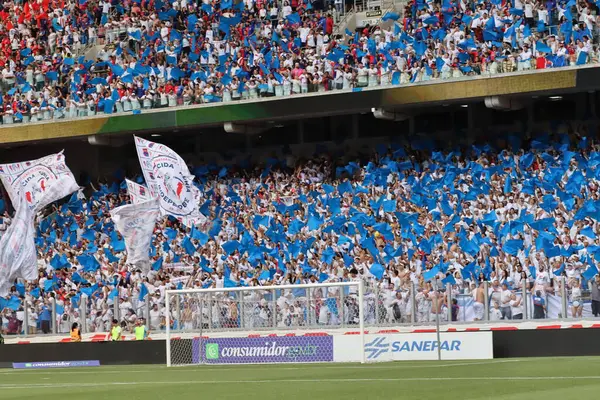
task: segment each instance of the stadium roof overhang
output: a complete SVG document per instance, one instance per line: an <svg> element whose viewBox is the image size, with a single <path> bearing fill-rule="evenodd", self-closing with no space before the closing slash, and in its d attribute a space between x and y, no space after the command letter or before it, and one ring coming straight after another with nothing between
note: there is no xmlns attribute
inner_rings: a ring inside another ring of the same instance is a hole
<svg viewBox="0 0 600 400"><path fill-rule="evenodd" d="M406 112L415 111L420 107L475 102L493 96L516 98L595 91L600 89L600 67L584 67L540 70L489 76L467 77L445 81L438 80L402 86L378 87L300 95L283 98L269 98L231 103L219 103L144 111L140 114L104 115L73 120L64 120L41 123L18 124L0 127L0 144L47 141L96 135L100 137L107 136L188 130L195 127L219 126L228 123L258 125L263 122L295 120L323 116L369 112L374 109L392 110Z"/></svg>

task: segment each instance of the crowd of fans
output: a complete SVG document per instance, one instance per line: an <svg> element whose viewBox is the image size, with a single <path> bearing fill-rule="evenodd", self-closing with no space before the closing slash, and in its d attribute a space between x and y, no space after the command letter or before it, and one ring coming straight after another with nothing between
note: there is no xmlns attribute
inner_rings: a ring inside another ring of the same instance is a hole
<svg viewBox="0 0 600 400"><path fill-rule="evenodd" d="M466 1L448 0L437 2L411 1L402 15L391 12L383 16L382 25L338 33L333 27L349 2L300 0L270 1L187 1L137 0L121 2L114 0L40 0L3 3L0 18L2 118L4 124L128 111L138 113L143 109L332 90L425 81L435 79L594 63L598 62L596 4L587 1L565 0ZM100 46L96 60L86 60L83 54L95 45Z"/></svg>
<svg viewBox="0 0 600 400"><path fill-rule="evenodd" d="M51 330L51 297L56 300L59 330L66 333L74 322L80 322L81 308L85 307L89 331L107 331L114 316L114 303L118 303L120 321L133 325L139 317L149 316L149 329L165 328L165 289L252 286L364 280L367 285L368 323L425 321L451 307L454 320L458 307L436 292L436 282L451 285L453 296L467 295L473 302L471 320L483 319L484 282L489 282L490 319L518 317L523 311L522 287L531 292L538 318L545 316L545 295L567 296L572 316L582 316L583 294L592 283L592 313L600 313L596 263L600 258L599 234L600 204L600 146L593 139L565 133L554 137L540 136L523 145L518 137L508 136L508 149L496 149L488 145L438 152L428 140L416 140L405 145L380 145L372 154L343 161L322 154L306 161L289 156L267 159L259 165L202 166L190 167L205 198L199 208L210 221L206 226L189 229L168 216L157 222L151 246L150 270L127 264L125 246L110 217L110 210L128 201L125 184L85 185L85 189L37 220L37 238L39 278L36 282L16 282L9 297L0 300L9 332L18 332L26 303L29 332ZM213 327L239 326L242 314L244 327L301 325L310 322L322 324L357 322L355 289L342 294L334 290L317 290L306 300L307 293L248 293L245 303L250 309L242 313L240 298L216 297L212 307L193 298L180 302L174 317L179 326L198 326L201 313ZM313 314L300 311L309 304ZM11 224L7 213L1 224Z"/></svg>

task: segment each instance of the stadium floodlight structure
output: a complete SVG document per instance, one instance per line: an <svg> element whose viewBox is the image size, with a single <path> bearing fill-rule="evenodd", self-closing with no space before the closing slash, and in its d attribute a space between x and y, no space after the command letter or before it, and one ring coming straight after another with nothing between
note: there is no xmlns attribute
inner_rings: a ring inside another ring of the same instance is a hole
<svg viewBox="0 0 600 400"><path fill-rule="evenodd" d="M170 290L166 291L165 325L166 333L166 366L213 364L253 364L257 363L322 362L333 361L334 353L333 337L357 330L363 350L361 362L365 362L364 297L363 281L293 285Z"/></svg>

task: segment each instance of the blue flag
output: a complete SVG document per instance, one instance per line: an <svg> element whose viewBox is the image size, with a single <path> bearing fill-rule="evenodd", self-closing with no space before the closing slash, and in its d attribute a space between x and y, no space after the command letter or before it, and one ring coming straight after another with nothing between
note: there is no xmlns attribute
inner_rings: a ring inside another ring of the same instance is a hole
<svg viewBox="0 0 600 400"><path fill-rule="evenodd" d="M438 266L435 266L435 267L422 273L422 275L425 281L430 281L435 278L440 271Z"/></svg>
<svg viewBox="0 0 600 400"><path fill-rule="evenodd" d="M599 272L596 266L592 264L590 264L588 268L582 273L582 275L587 281L591 281L598 273Z"/></svg>
<svg viewBox="0 0 600 400"><path fill-rule="evenodd" d="M399 14L391 12L388 12L380 19L384 22L390 20L396 21L400 18ZM437 17L429 17L431 18L435 18L437 23ZM430 22L425 22L425 21L423 22L428 23Z"/></svg>
<svg viewBox="0 0 600 400"><path fill-rule="evenodd" d="M576 61L576 65L583 65L587 63L588 55L588 53L586 52L581 51L578 56Z"/></svg>
<svg viewBox="0 0 600 400"><path fill-rule="evenodd" d="M226 254L230 255L231 254L237 250L239 249L240 243L239 241L230 241L226 242L221 245Z"/></svg>
<svg viewBox="0 0 600 400"><path fill-rule="evenodd" d="M143 301L148 294L148 290L145 284L146 283L142 283L140 289L138 301Z"/></svg>
<svg viewBox="0 0 600 400"><path fill-rule="evenodd" d="M442 281L443 284L448 284L455 285L456 283L456 281L453 275L451 274L447 275Z"/></svg>
<svg viewBox="0 0 600 400"><path fill-rule="evenodd" d="M521 248L523 248L523 240L508 240L504 243L503 250L503 251L511 255L516 256Z"/></svg>
<svg viewBox="0 0 600 400"><path fill-rule="evenodd" d="M381 264L377 263L376 263L372 265L370 269L370 273L378 279L378 280L382 279L385 271L385 269Z"/></svg>
<svg viewBox="0 0 600 400"><path fill-rule="evenodd" d="M152 269L155 271L157 271L161 269L163 264L163 257L160 257L159 259L155 261L152 265Z"/></svg>
<svg viewBox="0 0 600 400"><path fill-rule="evenodd" d="M186 236L183 241L182 244L182 245L184 249L188 255L194 255L196 251L196 249L195 247L189 238L189 237Z"/></svg>
<svg viewBox="0 0 600 400"><path fill-rule="evenodd" d="M291 23L294 24L299 24L301 23L301 19L298 13L294 13L289 15L285 18Z"/></svg>
<svg viewBox="0 0 600 400"><path fill-rule="evenodd" d="M115 286L111 291L108 296L108 299L113 299L118 298L119 294L119 291L117 286Z"/></svg>

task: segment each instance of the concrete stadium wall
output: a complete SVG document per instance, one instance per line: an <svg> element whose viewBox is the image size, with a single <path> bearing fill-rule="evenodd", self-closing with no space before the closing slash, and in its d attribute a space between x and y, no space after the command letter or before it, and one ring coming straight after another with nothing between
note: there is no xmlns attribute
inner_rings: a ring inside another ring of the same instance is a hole
<svg viewBox="0 0 600 400"><path fill-rule="evenodd" d="M139 342L132 341L120 342L58 343L34 343L26 345L0 345L0 368L12 368L12 363L91 360L99 360L101 365L120 365L151 364L164 365L166 361L166 352L164 339ZM494 358L533 357L576 356L600 356L600 348L598 344L600 337L600 329L589 328L573 329L508 330L504 331L493 331L493 348ZM179 362L192 363L192 355L189 351L189 360L179 359ZM182 346L191 349L191 344Z"/></svg>
<svg viewBox="0 0 600 400"><path fill-rule="evenodd" d="M576 356L600 356L600 346L598 346L600 339L600 329L556 329L505 331L493 331L494 358L533 357Z"/></svg>
<svg viewBox="0 0 600 400"><path fill-rule="evenodd" d="M12 362L18 362L24 363L32 362L99 360L101 365L160 364L165 364L166 360L165 341L142 341L138 342L103 342L81 343L51 343L20 345L0 345L0 368L12 368Z"/></svg>

